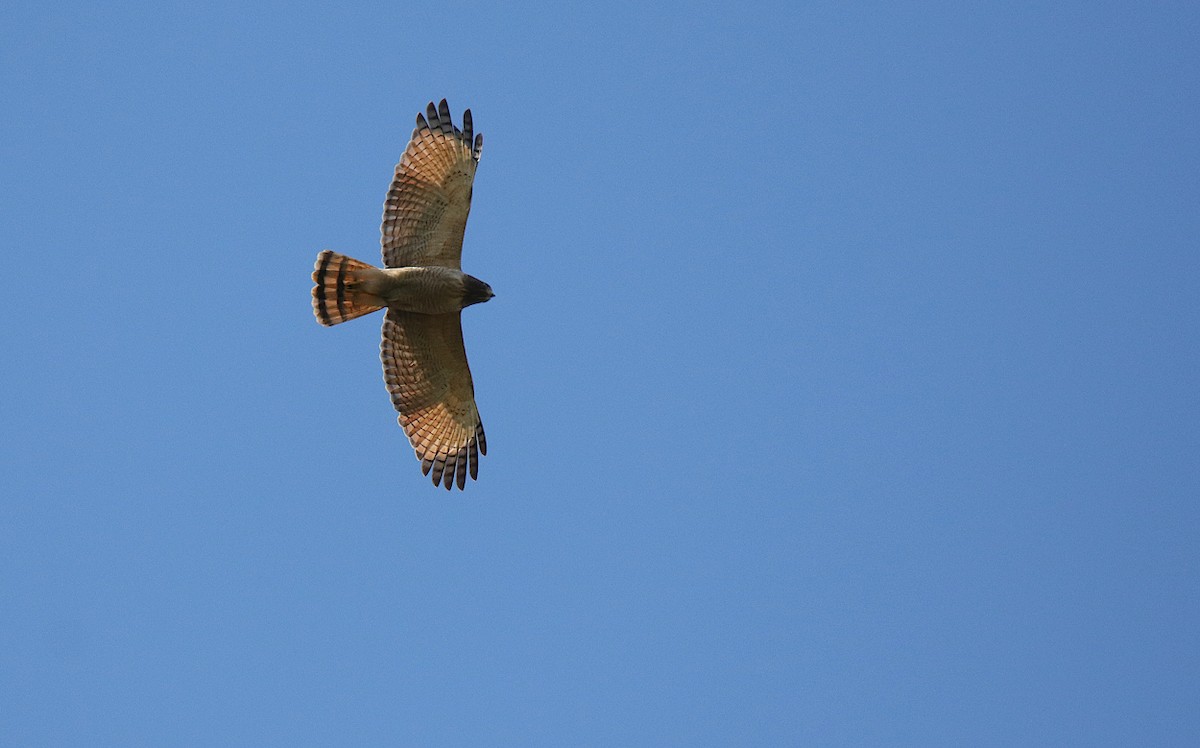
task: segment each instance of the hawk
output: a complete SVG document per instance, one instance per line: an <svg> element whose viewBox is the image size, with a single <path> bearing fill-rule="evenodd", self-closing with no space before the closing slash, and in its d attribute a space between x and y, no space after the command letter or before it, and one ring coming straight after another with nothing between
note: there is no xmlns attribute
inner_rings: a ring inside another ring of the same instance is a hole
<svg viewBox="0 0 1200 748"><path fill-rule="evenodd" d="M436 107L430 102L424 115L418 113L412 136L396 168L384 206L381 234L383 269L328 250L319 253L313 274L312 305L318 323L329 327L386 307L382 330L381 356L386 386L403 428L426 475L431 475L434 486L465 488L466 476L477 479L479 455L486 454L486 440L476 403L462 335L461 310L494 297L491 286L461 271L462 245L483 138L474 132L471 111L464 111L462 130L454 125L445 98Z"/></svg>

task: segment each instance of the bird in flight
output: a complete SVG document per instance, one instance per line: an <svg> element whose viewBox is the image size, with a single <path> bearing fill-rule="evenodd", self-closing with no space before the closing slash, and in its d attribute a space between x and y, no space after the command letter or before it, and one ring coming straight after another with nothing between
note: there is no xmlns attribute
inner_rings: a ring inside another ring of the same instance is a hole
<svg viewBox="0 0 1200 748"><path fill-rule="evenodd" d="M402 426L426 475L431 475L433 484L464 489L467 475L476 480L480 455L486 454L486 440L476 403L462 335L461 310L494 297L491 286L461 271L462 245L483 138L474 133L471 110L464 111L462 130L454 125L445 98L436 106L431 101L424 114L418 113L412 136L397 166L385 201L381 231L382 269L329 250L319 252L313 274L312 307L318 323L329 327L386 307L382 331L381 355L385 383Z"/></svg>

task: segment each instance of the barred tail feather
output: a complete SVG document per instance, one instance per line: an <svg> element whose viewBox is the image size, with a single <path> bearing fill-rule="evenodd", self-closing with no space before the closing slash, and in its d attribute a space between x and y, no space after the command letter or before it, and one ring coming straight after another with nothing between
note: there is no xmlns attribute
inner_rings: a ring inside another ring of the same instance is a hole
<svg viewBox="0 0 1200 748"><path fill-rule="evenodd" d="M361 283L375 268L371 265L328 250L319 253L312 276L315 285L312 290L312 303L315 316L320 324L330 326L376 311L384 306L378 298L359 289Z"/></svg>

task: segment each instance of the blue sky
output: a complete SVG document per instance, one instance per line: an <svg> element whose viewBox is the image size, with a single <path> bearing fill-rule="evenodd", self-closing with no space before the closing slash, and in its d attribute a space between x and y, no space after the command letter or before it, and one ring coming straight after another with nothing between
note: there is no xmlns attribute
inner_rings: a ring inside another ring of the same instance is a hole
<svg viewBox="0 0 1200 748"><path fill-rule="evenodd" d="M495 5L91 4L8 3L0 13L0 239L7 252L9 321L0 329L0 745L1194 745L1200 742L1200 397L1200 126L1200 11L1194 3L875 3ZM477 483L454 495L431 487L396 424L380 376L377 317L320 329L309 310L309 271L321 248L377 262L380 205L417 110L443 96L485 136L463 266L495 287L497 299L465 311L464 331L490 447Z"/></svg>

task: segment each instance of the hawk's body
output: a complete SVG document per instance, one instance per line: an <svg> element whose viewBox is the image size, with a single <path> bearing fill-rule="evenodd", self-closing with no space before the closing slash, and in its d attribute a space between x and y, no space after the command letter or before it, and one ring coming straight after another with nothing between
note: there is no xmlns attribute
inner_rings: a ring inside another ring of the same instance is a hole
<svg viewBox="0 0 1200 748"><path fill-rule="evenodd" d="M470 204L473 181L482 146L482 135L472 136L471 110L465 111L462 131L453 125L445 99L436 108L430 102L425 115L417 114L417 126L395 172L385 205L381 234L384 269L326 250L319 254L314 273L313 308L320 324L333 325L386 307L381 350L385 382L404 429L427 475L432 471L433 484L464 487L467 474L476 479L479 454L486 454L486 440L474 399L473 385L462 339L461 309L492 298L490 286L461 271L462 242Z"/></svg>

